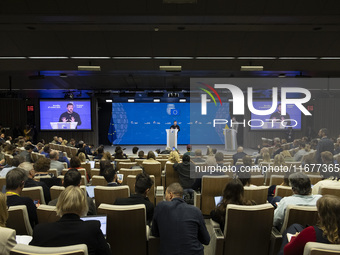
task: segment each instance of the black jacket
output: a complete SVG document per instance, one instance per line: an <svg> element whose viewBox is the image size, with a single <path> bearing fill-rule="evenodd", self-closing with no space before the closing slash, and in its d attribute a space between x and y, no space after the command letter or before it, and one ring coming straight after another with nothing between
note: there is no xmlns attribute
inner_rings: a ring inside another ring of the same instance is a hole
<svg viewBox="0 0 340 255"><path fill-rule="evenodd" d="M33 232L33 238L29 245L32 245L46 247L55 247L72 245L81 244L86 244L88 248L89 255L107 255L112 254L110 249L105 239L103 234L100 229L100 221L82 221L77 214L65 214L59 221L51 223L41 224L36 226Z"/></svg>
<svg viewBox="0 0 340 255"><path fill-rule="evenodd" d="M175 163L173 166L174 170L178 172L179 176L179 181L181 185L184 189L191 189L195 181L195 178L191 178L190 173L190 169L194 170L194 166L192 163L188 162L184 162L182 163Z"/></svg>

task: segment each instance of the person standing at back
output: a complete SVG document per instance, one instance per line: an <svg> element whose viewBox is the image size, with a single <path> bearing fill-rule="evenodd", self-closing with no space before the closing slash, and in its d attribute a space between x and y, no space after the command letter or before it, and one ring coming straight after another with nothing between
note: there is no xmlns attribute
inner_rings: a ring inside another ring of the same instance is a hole
<svg viewBox="0 0 340 255"><path fill-rule="evenodd" d="M183 199L183 189L179 183L173 183L166 188L166 201L161 202L155 207L152 229L152 234L157 237L160 237L160 250L159 254L164 255L170 254L173 255L204 255L204 248L202 244L208 245L210 241L210 237L205 225L203 216L200 210L196 207L187 204Z"/></svg>
<svg viewBox="0 0 340 255"><path fill-rule="evenodd" d="M315 154L316 159L319 164L322 164L321 153L325 151L329 151L333 153L334 151L334 144L332 140L327 137L328 135L328 130L325 128L321 128L318 134L321 138L317 146L316 156Z"/></svg>

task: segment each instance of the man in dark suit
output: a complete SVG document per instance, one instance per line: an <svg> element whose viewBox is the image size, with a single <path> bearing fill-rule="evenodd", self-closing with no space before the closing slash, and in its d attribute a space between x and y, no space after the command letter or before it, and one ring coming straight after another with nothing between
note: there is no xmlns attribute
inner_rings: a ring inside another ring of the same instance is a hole
<svg viewBox="0 0 340 255"><path fill-rule="evenodd" d="M321 128L318 134L321 138L317 146L316 157L317 162L321 164L322 164L321 153L325 151L329 151L332 153L334 153L334 144L332 140L327 137L328 135L328 130L325 128Z"/></svg>
<svg viewBox="0 0 340 255"><path fill-rule="evenodd" d="M109 186L113 187L117 186L120 186L122 182L121 180L118 180L116 171L115 170L112 164L107 164L109 165L105 166L103 173L103 175L108 184L106 185Z"/></svg>
<svg viewBox="0 0 340 255"><path fill-rule="evenodd" d="M243 152L243 146L242 148L241 146L237 148L237 153L233 155L233 162L235 166L237 164L235 163L239 160L237 159L243 159L243 157L247 155L247 154Z"/></svg>
<svg viewBox="0 0 340 255"><path fill-rule="evenodd" d="M153 217L154 209L154 205L152 204L147 196L153 184L153 181L147 173L141 173L136 176L135 190L135 194L133 194L128 198L117 198L114 204L117 205L127 205L144 204L146 208L146 210L147 224L150 225Z"/></svg>
<svg viewBox="0 0 340 255"><path fill-rule="evenodd" d="M152 234L157 237L160 237L160 255L172 254L171 255L177 254L184 255L191 254L204 255L204 248L202 244L208 245L210 241L210 236L206 228L203 216L200 210L196 207L187 204L183 199L183 189L179 183L173 183L167 187L166 194L166 201L160 202L155 209L152 227Z"/></svg>
<svg viewBox="0 0 340 255"><path fill-rule="evenodd" d="M177 121L174 121L173 125L169 128L172 129L177 129L179 133L180 130L180 128L177 124Z"/></svg>

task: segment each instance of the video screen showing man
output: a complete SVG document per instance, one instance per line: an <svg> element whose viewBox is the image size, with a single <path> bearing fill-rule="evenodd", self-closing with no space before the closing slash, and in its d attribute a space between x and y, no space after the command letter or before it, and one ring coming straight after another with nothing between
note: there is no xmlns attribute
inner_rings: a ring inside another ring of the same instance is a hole
<svg viewBox="0 0 340 255"><path fill-rule="evenodd" d="M286 115L282 115L281 110L281 104L278 104L277 109L277 111L271 114L270 119L274 120L278 122L280 121L285 121L286 122L286 125L290 125L291 123L292 122L288 119L290 119L290 116L287 112ZM287 121L284 120L289 120Z"/></svg>
<svg viewBox="0 0 340 255"><path fill-rule="evenodd" d="M81 119L78 113L74 112L74 107L73 103L68 103L67 106L67 111L61 114L59 120L59 122L77 122L77 126L80 126L81 124Z"/></svg>
<svg viewBox="0 0 340 255"><path fill-rule="evenodd" d="M173 125L169 128L172 129L177 129L179 133L180 130L180 128L177 124L177 121L174 121Z"/></svg>

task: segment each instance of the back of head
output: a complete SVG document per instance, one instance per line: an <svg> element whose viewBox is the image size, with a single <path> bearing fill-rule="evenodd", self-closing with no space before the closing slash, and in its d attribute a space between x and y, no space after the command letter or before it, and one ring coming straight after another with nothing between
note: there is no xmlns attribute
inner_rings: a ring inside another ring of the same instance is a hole
<svg viewBox="0 0 340 255"><path fill-rule="evenodd" d="M85 162L86 160L86 155L82 152L81 151L78 155L78 157L81 162Z"/></svg>
<svg viewBox="0 0 340 255"><path fill-rule="evenodd" d="M238 173L238 177L242 183L243 187L244 186L250 185L251 179L251 174L249 172L245 171L244 172L240 172Z"/></svg>
<svg viewBox="0 0 340 255"><path fill-rule="evenodd" d="M275 154L273 165L276 166L280 166L285 164L285 162L284 158L281 154L277 154L276 156Z"/></svg>
<svg viewBox="0 0 340 255"><path fill-rule="evenodd" d="M190 156L186 154L185 156L184 154L182 160L184 164L185 161L186 163L190 162Z"/></svg>
<svg viewBox="0 0 340 255"><path fill-rule="evenodd" d="M305 148L306 144L305 142L301 141L299 144L299 146L301 149Z"/></svg>
<svg viewBox="0 0 340 255"><path fill-rule="evenodd" d="M71 213L76 214L79 216L84 216L87 214L88 208L86 193L78 187L71 185L70 185L63 191L61 193L58 198L58 201L56 207L57 211L57 215L62 216L65 214Z"/></svg>
<svg viewBox="0 0 340 255"><path fill-rule="evenodd" d="M50 151L50 147L51 146L47 145L43 147L45 148L42 150L46 153L49 153Z"/></svg>
<svg viewBox="0 0 340 255"><path fill-rule="evenodd" d="M12 166L17 167L22 163L25 161L24 157L17 155L13 157L12 162Z"/></svg>
<svg viewBox="0 0 340 255"><path fill-rule="evenodd" d="M264 154L263 152L263 161L266 162L270 162L270 156L269 152L265 152Z"/></svg>
<svg viewBox="0 0 340 255"><path fill-rule="evenodd" d="M6 174L6 189L9 190L15 190L20 187L22 187L24 186L24 182L28 179L28 175L26 171L20 168L15 168L11 170Z"/></svg>
<svg viewBox="0 0 340 255"><path fill-rule="evenodd" d="M144 158L144 151L139 151L138 154L139 159L140 158Z"/></svg>
<svg viewBox="0 0 340 255"><path fill-rule="evenodd" d="M59 155L58 151L54 150L53 149L50 153L50 159L53 160L58 160Z"/></svg>
<svg viewBox="0 0 340 255"><path fill-rule="evenodd" d="M202 155L202 151L200 149L196 149L198 150L195 150L195 156L197 157L201 157Z"/></svg>
<svg viewBox="0 0 340 255"><path fill-rule="evenodd" d="M320 130L322 134L322 136L328 136L328 129L326 128L321 128Z"/></svg>
<svg viewBox="0 0 340 255"><path fill-rule="evenodd" d="M173 163L178 163L180 162L180 158L178 152L176 151L171 151L169 156L168 160Z"/></svg>
<svg viewBox="0 0 340 255"><path fill-rule="evenodd" d="M104 152L104 148L100 146L97 150L98 154L102 154Z"/></svg>
<svg viewBox="0 0 340 255"><path fill-rule="evenodd" d="M81 166L81 162L79 158L80 157L74 156L70 159L70 167L73 168L79 168Z"/></svg>
<svg viewBox="0 0 340 255"><path fill-rule="evenodd" d="M237 153L243 152L243 147L239 146L237 149Z"/></svg>
<svg viewBox="0 0 340 255"><path fill-rule="evenodd" d="M100 175L103 176L104 171L107 167L112 166L111 162L108 160L101 160L100 163Z"/></svg>
<svg viewBox="0 0 340 255"><path fill-rule="evenodd" d="M47 172L50 168L50 164L51 160L47 158L42 157L38 159L34 165L34 168L36 172Z"/></svg>
<svg viewBox="0 0 340 255"><path fill-rule="evenodd" d="M223 162L224 158L224 156L222 152L218 152L215 154L215 158L217 162Z"/></svg>
<svg viewBox="0 0 340 255"><path fill-rule="evenodd" d="M105 179L108 183L113 182L114 178L115 178L116 172L114 169L112 164L108 165L104 168L103 175Z"/></svg>
<svg viewBox="0 0 340 255"><path fill-rule="evenodd" d="M173 183L171 184L167 187L167 191L168 193L172 193L175 197L182 197L183 195L183 190L182 186L178 183Z"/></svg>
<svg viewBox="0 0 340 255"><path fill-rule="evenodd" d="M137 153L139 149L139 148L135 146L135 147L132 148L132 152L133 154L137 154Z"/></svg>
<svg viewBox="0 0 340 255"><path fill-rule="evenodd" d="M238 179L234 179L227 183L226 185L223 192L223 197L222 204L224 204L224 211L225 209L227 204L243 204L243 200L244 190L242 182Z"/></svg>
<svg viewBox="0 0 340 255"><path fill-rule="evenodd" d="M156 159L155 155L153 151L149 151L147 157L147 159L154 158L152 159Z"/></svg>
<svg viewBox="0 0 340 255"><path fill-rule="evenodd" d="M309 195L311 192L311 182L309 178L306 174L299 172L295 173L294 173L289 176L289 180L290 186L291 186L294 193L300 195Z"/></svg>
<svg viewBox="0 0 340 255"><path fill-rule="evenodd" d="M35 147L31 144L27 144L26 146L25 144L25 149L26 151L33 150Z"/></svg>
<svg viewBox="0 0 340 255"><path fill-rule="evenodd" d="M323 195L317 202L317 206L320 222L319 226L323 231L323 233L330 243L335 244L340 244L340 232L339 234L340 228L340 198L336 196L330 195Z"/></svg>
<svg viewBox="0 0 340 255"><path fill-rule="evenodd" d="M0 192L0 227L4 227L6 226L6 222L8 218L8 213L6 201L6 196L5 194Z"/></svg>
<svg viewBox="0 0 340 255"><path fill-rule="evenodd" d="M75 186L79 186L81 181L81 176L80 172L76 169L71 169L67 171L64 176L64 180L63 185L65 188L71 185Z"/></svg>
<svg viewBox="0 0 340 255"><path fill-rule="evenodd" d="M33 164L28 162L24 162L22 163L17 167L22 169L24 170L28 173L32 170L34 170L33 165Z"/></svg>
<svg viewBox="0 0 340 255"><path fill-rule="evenodd" d="M333 163L333 154L329 151L325 151L321 153L321 155L322 163L326 164L330 164Z"/></svg>
<svg viewBox="0 0 340 255"><path fill-rule="evenodd" d="M192 150L192 146L189 144L188 143L187 147L186 147L188 152L190 152Z"/></svg>
<svg viewBox="0 0 340 255"><path fill-rule="evenodd" d="M244 156L242 159L244 167L245 166L252 166L253 164L252 158L248 155Z"/></svg>
<svg viewBox="0 0 340 255"><path fill-rule="evenodd" d="M148 190L146 189L151 189L152 185L154 184L153 181L147 173L141 173L136 176L135 191L138 194L146 194L144 193Z"/></svg>

